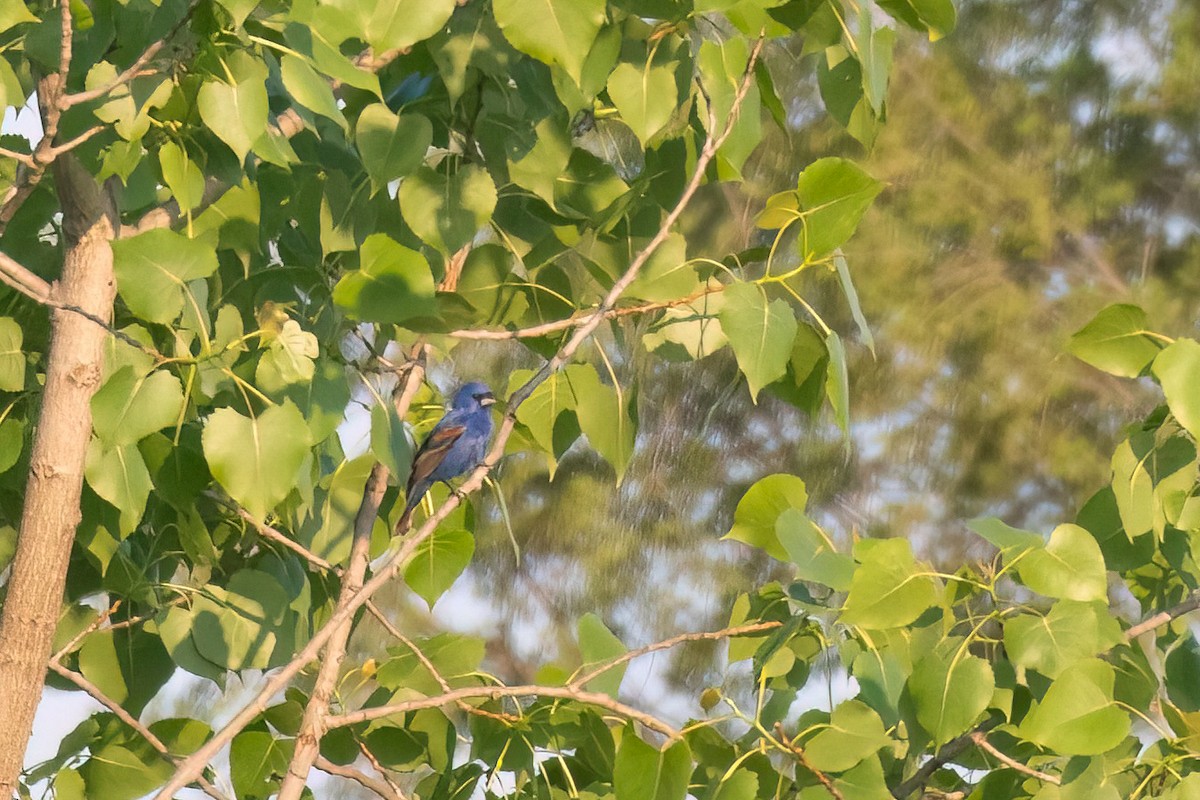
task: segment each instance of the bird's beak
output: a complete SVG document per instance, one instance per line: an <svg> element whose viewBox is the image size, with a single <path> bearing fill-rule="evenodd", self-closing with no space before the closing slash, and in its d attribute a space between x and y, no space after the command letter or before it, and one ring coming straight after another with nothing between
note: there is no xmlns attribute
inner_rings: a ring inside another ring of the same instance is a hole
<svg viewBox="0 0 1200 800"><path fill-rule="evenodd" d="M488 393L479 400L479 404L484 407L490 406L496 403L496 400L494 396Z"/></svg>

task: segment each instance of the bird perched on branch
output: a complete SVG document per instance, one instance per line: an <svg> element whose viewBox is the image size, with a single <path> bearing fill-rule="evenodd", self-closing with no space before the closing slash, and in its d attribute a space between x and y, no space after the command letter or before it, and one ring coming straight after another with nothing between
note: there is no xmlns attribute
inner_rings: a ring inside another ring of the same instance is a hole
<svg viewBox="0 0 1200 800"><path fill-rule="evenodd" d="M406 531L410 526L412 512L434 483L445 482L464 474L481 463L486 453L493 427L489 407L497 401L491 391L484 383L472 382L464 385L454 394L450 409L436 425L416 453L407 485L405 510L396 527L397 534Z"/></svg>

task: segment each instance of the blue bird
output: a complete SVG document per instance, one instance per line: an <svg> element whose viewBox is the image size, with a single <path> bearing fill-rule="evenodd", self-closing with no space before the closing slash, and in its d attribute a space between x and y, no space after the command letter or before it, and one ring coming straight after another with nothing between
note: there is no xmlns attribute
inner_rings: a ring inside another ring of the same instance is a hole
<svg viewBox="0 0 1200 800"><path fill-rule="evenodd" d="M493 427L489 406L496 402L492 391L484 383L472 382L464 385L453 396L451 408L436 425L416 453L407 485L405 510L396 527L397 533L406 531L410 526L412 512L433 484L439 482L446 482L471 470L480 464L485 456Z"/></svg>

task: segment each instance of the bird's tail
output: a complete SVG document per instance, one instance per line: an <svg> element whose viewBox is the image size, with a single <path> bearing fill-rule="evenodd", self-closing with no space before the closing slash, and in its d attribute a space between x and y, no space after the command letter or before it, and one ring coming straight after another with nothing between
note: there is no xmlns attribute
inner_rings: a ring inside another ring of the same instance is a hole
<svg viewBox="0 0 1200 800"><path fill-rule="evenodd" d="M402 515L395 525L393 535L397 536L401 536L405 534L411 529L413 512L420 502L429 487L410 487L405 509Z"/></svg>

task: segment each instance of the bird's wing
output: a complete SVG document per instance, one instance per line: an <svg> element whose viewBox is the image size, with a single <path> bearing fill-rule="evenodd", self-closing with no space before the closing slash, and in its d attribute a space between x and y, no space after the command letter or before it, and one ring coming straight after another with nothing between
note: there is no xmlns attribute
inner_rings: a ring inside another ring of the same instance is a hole
<svg viewBox="0 0 1200 800"><path fill-rule="evenodd" d="M410 493L413 486L427 480L432 473L441 463L445 457L447 452L466 430L466 425L443 425L439 424L421 446L413 461L412 468L408 483Z"/></svg>

